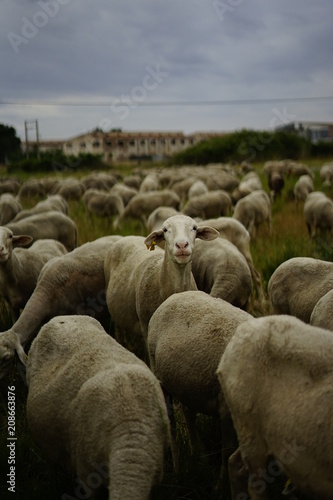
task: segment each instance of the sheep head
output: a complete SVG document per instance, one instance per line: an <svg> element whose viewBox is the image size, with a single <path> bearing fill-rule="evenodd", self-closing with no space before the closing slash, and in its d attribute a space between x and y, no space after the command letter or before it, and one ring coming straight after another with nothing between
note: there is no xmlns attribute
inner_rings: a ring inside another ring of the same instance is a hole
<svg viewBox="0 0 333 500"><path fill-rule="evenodd" d="M15 247L23 246L27 245L31 243L33 239L31 236L25 235L19 235L15 236L11 230L7 227L1 226L0 229L0 262L7 262L11 255L12 251Z"/></svg>
<svg viewBox="0 0 333 500"><path fill-rule="evenodd" d="M195 239L199 238L203 240L211 240L216 238L219 236L219 232L214 228L207 226L201 226L199 227L195 220L190 217L183 215L175 215L168 218L163 224L162 228L154 231L147 236L145 243L148 249L153 250L155 246L165 240L165 249L169 254L173 260L180 264L186 264L191 261L194 248Z"/></svg>

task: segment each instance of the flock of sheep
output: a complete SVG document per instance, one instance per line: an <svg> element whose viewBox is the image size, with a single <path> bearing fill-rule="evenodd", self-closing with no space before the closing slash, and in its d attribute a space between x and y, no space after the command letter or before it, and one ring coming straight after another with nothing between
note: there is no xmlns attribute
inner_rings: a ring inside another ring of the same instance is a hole
<svg viewBox="0 0 333 500"><path fill-rule="evenodd" d="M264 164L269 190L265 190L257 173L246 163L239 169L226 165L143 170L129 176L100 172L78 179L47 178L20 183L12 179L0 180L0 296L9 304L13 325L0 335L0 377L7 377L17 355L26 366L28 387L27 418L31 432L47 458L74 471L87 491L97 494L100 487L109 489L109 499L147 500L154 486L162 481L166 451L171 450L175 473L179 466L174 402L183 410L192 450L198 446L197 413L220 418L222 447L221 474L216 494L227 484L232 500L270 500L269 485L283 475L283 493L293 499L304 493L313 499L333 499L333 445L331 437L333 408L333 263L298 256L279 265L270 278L266 295L260 274L253 264L250 244L264 223L271 232L273 203L281 195L286 177L295 177L294 199L301 206L310 238L333 232L333 201L321 190L314 190L313 172L305 165L286 160ZM111 220L113 234L79 245L77 225L68 213L72 199L83 203L86 211ZM146 236L121 235L126 219L139 219ZM325 164L319 171L323 187L331 184L333 177L333 164ZM256 300L263 313L258 319L249 312L250 301ZM30 209L23 209L25 198L38 196L41 200ZM103 327L111 317L114 327L114 338ZM97 473L100 480L90 486Z"/></svg>

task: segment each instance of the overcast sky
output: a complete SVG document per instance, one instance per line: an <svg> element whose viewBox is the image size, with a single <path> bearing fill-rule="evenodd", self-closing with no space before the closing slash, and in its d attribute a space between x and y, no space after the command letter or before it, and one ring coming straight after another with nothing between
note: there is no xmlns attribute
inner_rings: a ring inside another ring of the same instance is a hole
<svg viewBox="0 0 333 500"><path fill-rule="evenodd" d="M187 134L198 131L229 131L243 128L270 129L289 121L300 120L333 122L333 99L317 99L333 95L333 0L63 0L0 0L1 9L0 70L0 122L15 127L19 136L24 139L24 120L38 120L40 139L65 139L98 127L107 130L120 127L125 131L182 131Z"/></svg>

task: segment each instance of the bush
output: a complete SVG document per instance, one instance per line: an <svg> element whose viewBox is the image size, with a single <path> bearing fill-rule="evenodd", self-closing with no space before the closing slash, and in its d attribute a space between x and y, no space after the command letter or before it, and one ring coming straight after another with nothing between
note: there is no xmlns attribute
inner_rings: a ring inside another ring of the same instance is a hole
<svg viewBox="0 0 333 500"><path fill-rule="evenodd" d="M61 150L57 150L41 153L40 159L34 157L11 163L7 169L8 173L21 172L30 173L43 172L47 173L72 172L79 170L85 170L105 168L105 166L100 155L86 154L81 154L78 156L65 156Z"/></svg>
<svg viewBox="0 0 333 500"><path fill-rule="evenodd" d="M224 162L261 161L289 158L297 160L310 156L312 146L309 140L300 137L295 133L283 131L269 132L271 131L259 131L243 129L232 133L228 134L223 137L209 139L201 142L186 150L173 156L172 160L174 164L203 164Z"/></svg>

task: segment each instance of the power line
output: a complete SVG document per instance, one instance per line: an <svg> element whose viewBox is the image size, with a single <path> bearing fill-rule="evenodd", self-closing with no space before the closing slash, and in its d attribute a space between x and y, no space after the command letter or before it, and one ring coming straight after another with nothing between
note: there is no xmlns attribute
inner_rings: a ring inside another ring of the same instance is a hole
<svg viewBox="0 0 333 500"><path fill-rule="evenodd" d="M128 96L128 100L113 99L113 101L97 102L91 102L87 101L77 102L51 101L36 101L14 100L0 100L0 105L17 106L36 106L73 107L107 107L109 106L118 107L135 105L135 107L147 107L198 106L218 106L237 105L260 104L269 104L289 102L309 102L314 101L323 102L333 100L333 96L294 97L290 97L247 99L208 100L200 100L196 101L192 100L188 101L145 101L139 102L135 99Z"/></svg>

